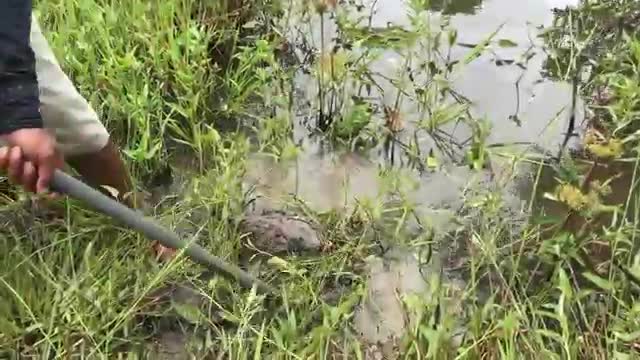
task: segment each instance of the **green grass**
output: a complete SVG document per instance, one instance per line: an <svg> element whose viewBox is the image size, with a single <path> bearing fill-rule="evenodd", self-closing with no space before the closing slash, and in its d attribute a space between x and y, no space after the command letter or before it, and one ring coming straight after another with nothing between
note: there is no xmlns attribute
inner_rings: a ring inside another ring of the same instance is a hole
<svg viewBox="0 0 640 360"><path fill-rule="evenodd" d="M516 179L510 174L498 179L497 186L466 192L463 206L457 213L458 227L450 234L435 233L426 225L413 232L406 225L417 212L411 193L415 174L386 168L379 171L380 197L360 200L354 207L317 213L297 199L288 199L288 207L318 224L325 246L321 255L275 258L260 265L259 275L282 291L283 303L272 304L219 278L199 279L201 269L182 256L166 266L155 262L147 240L70 200L62 202L68 212L64 221L50 222L33 219L16 203L7 204L2 212L27 222L13 221L0 236L0 353L7 358L129 358L151 357L141 349L168 324L161 317L171 310L190 325L198 358L257 359L363 358L367 348L352 326L354 306L366 296L363 260L388 245L403 245L424 254L445 248L458 250L466 283L462 288L430 281L433 292L429 297L403 299L414 320L397 348L403 359L631 359L640 357L640 257L638 253L636 200L628 189L637 183L636 130L638 37L604 38L606 55L588 53L599 65L593 77L579 84L605 140L586 149L626 161L624 188L611 187L619 196L609 197L593 180L606 184L612 174L593 170L610 162L597 157L567 158L553 166L486 143L490 128L468 113L469 103L449 85L452 75L496 43L493 33L461 59L451 59L447 48L457 42L457 32L447 25L432 30L431 18L423 16L428 2L413 0L407 5L411 28L372 29L366 26L367 11L348 19L346 4L319 14L311 2L302 2L301 24L317 23L327 27L334 10L343 47L333 56L328 38L317 44L319 52L305 64L315 85L308 114L325 122L309 123L316 135L338 150L345 147L365 151L384 144L395 144L414 169L437 172L445 162L482 171L490 159L507 158L507 168L529 165L535 177L533 193L547 192L562 210L514 231L514 218L507 216L504 195L498 190ZM293 70L277 57L289 21L287 1L257 1L239 9L236 2L173 0L169 1L39 0L36 5L43 29L65 70L92 103L122 149L137 179L146 179L169 164L181 165L186 157L194 160L188 171L182 168L186 191L173 204L160 206L151 213L164 223L230 262L240 262L244 238L236 225L250 197L242 183L248 156L255 151L271 154L279 161L291 160L300 151L292 137L294 114ZM560 21L547 40L555 61L551 73L568 80L584 60L580 51L607 20L639 10L633 1L624 1L606 13L611 1L603 1L557 19L580 18L580 22ZM194 308L153 302L154 291L168 284L192 282L209 302L209 306ZM391 131L389 112L381 111L379 95L392 95L395 111L406 101L417 103L415 118L402 113L403 135ZM403 64L395 78L385 79L369 69L381 56L380 49L397 51ZM324 294L345 278L350 279L349 290L335 303L324 302ZM608 86L615 96L605 107L592 96L593 84ZM460 148L448 131L455 126L467 126L471 135ZM207 313L217 308L226 325L211 322ZM573 28L568 42L558 42L560 34ZM462 323L467 331L463 338L455 336ZM623 141L624 151L616 152L615 139ZM541 196L526 207L538 210ZM550 183L541 176L549 172L557 179ZM301 26L303 34L313 31L313 27ZM556 193L555 182L567 185ZM429 224L429 218L418 218L420 224Z"/></svg>

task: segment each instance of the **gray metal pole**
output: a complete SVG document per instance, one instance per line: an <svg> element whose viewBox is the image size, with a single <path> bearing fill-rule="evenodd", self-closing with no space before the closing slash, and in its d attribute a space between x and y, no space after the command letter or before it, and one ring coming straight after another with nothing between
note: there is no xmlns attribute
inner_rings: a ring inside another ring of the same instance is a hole
<svg viewBox="0 0 640 360"><path fill-rule="evenodd" d="M182 249L186 247L185 254L194 261L228 278L236 281L245 288L252 288L255 284L259 293L270 295L275 294L271 287L237 267L227 263L209 253L202 247L193 243L189 245L181 240L177 235L148 218L100 192L77 179L57 169L52 179L51 186L54 191L82 201L96 210L126 225L130 228L144 234L147 238L159 241L162 245L175 249Z"/></svg>

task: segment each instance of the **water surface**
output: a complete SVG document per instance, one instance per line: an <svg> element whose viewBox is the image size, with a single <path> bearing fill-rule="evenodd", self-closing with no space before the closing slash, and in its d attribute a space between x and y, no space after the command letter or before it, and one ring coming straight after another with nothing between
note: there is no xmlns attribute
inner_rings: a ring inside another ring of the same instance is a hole
<svg viewBox="0 0 640 360"><path fill-rule="evenodd" d="M488 119L493 127L489 140L492 144L516 143L529 145L521 146L520 151L542 150L556 153L562 141L571 112L572 88L570 84L545 79L541 73L546 56L541 39L536 37L541 28L550 25L553 18L552 8L572 5L573 1L487 0L463 0L459 1L432 1L430 14L436 23L443 13L451 15L451 23L458 31L458 44L477 44L501 26L497 39L508 39L515 47L495 47L462 70L453 80L454 88L472 102L472 112L475 117ZM378 178L380 167L389 165L388 159L381 156L368 156L353 152L327 153L314 141L309 139L307 129L296 122L296 141L301 143L301 153L295 162L276 163L268 157L257 154L250 161L248 179L262 195L275 202L290 195L295 195L319 211L351 205L359 199L376 197L381 189L381 182ZM409 191L412 200L431 218L450 213L460 206L464 190L471 185L486 186L487 180L496 177L488 172L472 173L467 168L449 164L438 171L421 174L405 168L406 175L418 181ZM367 3L375 4L372 27L404 26L408 24L407 7L397 0L378 0ZM390 50L371 67L384 75L392 77L396 75L400 65L398 54ZM512 206L518 210L530 189L515 182L504 185L503 190L512 197ZM313 82L302 74L298 83L302 96L313 101L316 94ZM416 120L417 105L407 101L401 105L401 112L407 121ZM382 103L392 105L395 98L391 85L386 83ZM317 46L320 41L319 21L309 26L313 31L309 41ZM469 47L457 46L452 49L452 58L460 58L470 51ZM523 68L514 64L527 50L533 55ZM468 129L456 128L453 136L460 141L470 135ZM325 38L330 39L336 29L329 24L325 28ZM312 118L314 113L305 113L302 109L300 119ZM582 116L582 106L580 101L577 108L578 122ZM426 138L424 144L426 148L433 146Z"/></svg>

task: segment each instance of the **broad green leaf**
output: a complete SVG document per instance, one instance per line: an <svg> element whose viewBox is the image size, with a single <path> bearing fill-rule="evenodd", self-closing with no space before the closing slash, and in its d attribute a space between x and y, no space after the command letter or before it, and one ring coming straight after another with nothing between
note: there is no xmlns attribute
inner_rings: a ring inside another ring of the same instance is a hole
<svg viewBox="0 0 640 360"><path fill-rule="evenodd" d="M614 291L615 289L614 285L608 280L607 280L592 273L583 273L583 276L600 288L607 291Z"/></svg>
<svg viewBox="0 0 640 360"><path fill-rule="evenodd" d="M430 153L426 160L426 164L429 169L437 169L439 165L439 161L438 160L434 155L432 151L430 151Z"/></svg>
<svg viewBox="0 0 640 360"><path fill-rule="evenodd" d="M616 337L626 342L635 342L639 340L640 340L640 330L629 333L624 333L614 332Z"/></svg>
<svg viewBox="0 0 640 360"><path fill-rule="evenodd" d="M505 25L501 24L499 27L484 40L480 43L476 45L470 53L465 56L463 62L459 63L457 67L459 68L463 67L467 65L480 56L495 36L501 29Z"/></svg>
<svg viewBox="0 0 640 360"><path fill-rule="evenodd" d="M177 312L179 316L192 323L193 324L197 324L204 320L204 316L200 310L195 306L187 304L183 304L175 302L173 302L172 307Z"/></svg>
<svg viewBox="0 0 640 360"><path fill-rule="evenodd" d="M285 271L289 269L289 263L285 260L279 257L275 256L272 256L267 262L268 264L277 268L281 270Z"/></svg>
<svg viewBox="0 0 640 360"><path fill-rule="evenodd" d="M506 48L510 48L517 47L518 45L518 44L511 40L507 39L501 39L498 41L498 45L501 47Z"/></svg>

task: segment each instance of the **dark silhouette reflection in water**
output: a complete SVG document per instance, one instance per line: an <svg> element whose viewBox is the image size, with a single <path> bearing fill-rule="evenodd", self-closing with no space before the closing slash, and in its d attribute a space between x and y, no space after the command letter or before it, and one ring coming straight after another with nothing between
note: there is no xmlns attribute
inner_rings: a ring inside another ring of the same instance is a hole
<svg viewBox="0 0 640 360"><path fill-rule="evenodd" d="M467 14L472 15L476 13L480 8L482 4L483 0L431 0L430 2L429 9L435 11L441 12L446 15L463 14Z"/></svg>

